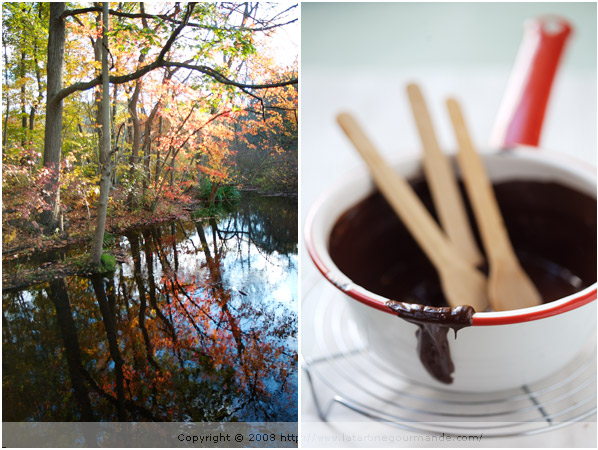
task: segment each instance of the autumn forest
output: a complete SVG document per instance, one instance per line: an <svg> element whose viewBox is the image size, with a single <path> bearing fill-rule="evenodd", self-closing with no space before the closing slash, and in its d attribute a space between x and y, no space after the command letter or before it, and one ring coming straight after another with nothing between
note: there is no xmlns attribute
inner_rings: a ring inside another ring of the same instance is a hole
<svg viewBox="0 0 598 450"><path fill-rule="evenodd" d="M297 22L297 5L256 3L76 3L3 3L2 144L3 370L3 415L8 421L249 421L296 421L297 339L297 262L298 54L281 45Z"/></svg>

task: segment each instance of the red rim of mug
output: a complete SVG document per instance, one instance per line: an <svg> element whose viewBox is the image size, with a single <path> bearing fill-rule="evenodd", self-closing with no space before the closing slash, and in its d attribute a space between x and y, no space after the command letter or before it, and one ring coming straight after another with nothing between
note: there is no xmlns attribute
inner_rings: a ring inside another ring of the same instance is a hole
<svg viewBox="0 0 598 450"><path fill-rule="evenodd" d="M564 313L581 307L597 299L597 284L595 283L579 292L555 301L537 306L518 310L495 312L478 312L473 315L473 326L487 326L513 324L542 319ZM309 254L316 267L331 284L352 298L378 310L391 314L396 314L382 302L374 298L374 294L360 287L356 289L352 282L347 286L341 286L335 280L332 269L327 266L319 255L312 238L313 224L316 214L324 200L325 195L319 198L309 211L305 224L304 241ZM566 158L569 162L580 163L578 161ZM583 168L587 170L588 166L582 163ZM592 172L596 169L591 168Z"/></svg>

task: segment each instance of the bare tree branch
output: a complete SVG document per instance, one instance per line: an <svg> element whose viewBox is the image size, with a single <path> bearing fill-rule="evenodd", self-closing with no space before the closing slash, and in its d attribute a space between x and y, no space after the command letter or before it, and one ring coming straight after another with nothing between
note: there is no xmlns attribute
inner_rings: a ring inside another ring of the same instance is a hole
<svg viewBox="0 0 598 450"><path fill-rule="evenodd" d="M207 66L199 65L193 65L188 63L168 61L161 61L157 58L155 61L129 74L117 76L110 76L109 81L113 84L121 84L135 80L152 71L159 68L168 67L184 68L197 71L211 77L222 84L233 86L242 89L267 89L277 87L281 87L298 84L298 79L294 78L287 80L278 82L254 84L237 82L228 78L216 70ZM79 82L62 89L53 99L58 102L74 92L87 90L101 84L101 76L85 82ZM245 92L251 95L249 92Z"/></svg>
<svg viewBox="0 0 598 450"><path fill-rule="evenodd" d="M242 27L219 27L191 22L186 23L186 26L213 31L216 30L229 31L236 30L258 32L266 31L287 25L299 21L295 18L287 22L253 28L241 26ZM110 9L109 14L114 16L133 19L142 19L159 20L181 25L182 21L174 18L170 15L164 14L158 14L156 15L144 13L129 13ZM90 7L71 10L66 10L59 19L63 20L69 17L77 18L75 16L93 12L101 12L101 7ZM298 5L294 5L276 16L278 16ZM272 19L271 20L263 23L270 23Z"/></svg>
<svg viewBox="0 0 598 450"><path fill-rule="evenodd" d="M186 25L195 7L196 3L189 3L187 6L187 10L184 16L182 21L173 32L164 46L157 57L156 61L160 62L163 61L166 54L170 49L178 36Z"/></svg>
<svg viewBox="0 0 598 450"><path fill-rule="evenodd" d="M295 78L278 82L255 84L237 82L228 78L214 69L203 65L194 65L185 63L164 61L164 67L179 67L197 71L209 76L222 84L234 86L239 88L250 89L266 89L276 87L280 87L297 84L299 79Z"/></svg>

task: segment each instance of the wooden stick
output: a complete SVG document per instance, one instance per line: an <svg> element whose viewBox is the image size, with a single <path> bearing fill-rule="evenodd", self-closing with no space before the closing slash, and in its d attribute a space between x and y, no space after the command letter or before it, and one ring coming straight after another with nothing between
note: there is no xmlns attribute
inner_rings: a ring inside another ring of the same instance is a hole
<svg viewBox="0 0 598 450"><path fill-rule="evenodd" d="M475 266L479 265L485 260L476 243L470 223L468 219L465 206L460 192L455 174L448 157L442 152L437 141L432 121L421 90L418 85L412 83L407 86L407 91L413 113L423 147L423 167L438 217L443 230L468 262Z"/></svg>
<svg viewBox="0 0 598 450"><path fill-rule="evenodd" d="M492 308L497 311L517 309L541 304L541 296L527 275L521 267L512 246L490 181L482 161L472 143L458 102L453 99L447 99L447 106L459 145L457 157L462 173L468 195L470 199L486 252L490 269L488 284L488 295Z"/></svg>
<svg viewBox="0 0 598 450"><path fill-rule="evenodd" d="M470 264L464 260L462 256L444 234L405 179L388 166L353 117L347 113L340 113L337 118L339 124L368 165L373 178L381 192L438 271L446 299L450 306L470 305L477 311L485 311L488 306L486 278Z"/></svg>

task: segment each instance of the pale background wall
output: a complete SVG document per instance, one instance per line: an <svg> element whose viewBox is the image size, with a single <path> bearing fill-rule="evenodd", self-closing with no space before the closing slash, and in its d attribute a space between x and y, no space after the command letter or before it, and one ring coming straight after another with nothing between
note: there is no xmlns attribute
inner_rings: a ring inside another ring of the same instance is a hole
<svg viewBox="0 0 598 450"><path fill-rule="evenodd" d="M302 3L302 63L305 70L322 66L334 66L348 68L359 68L422 66L431 67L441 64L470 65L510 65L513 60L513 52L520 40L521 24L528 18L548 12L563 15L571 20L576 26L575 44L571 46L566 57L570 68L578 70L596 70L596 3L588 3L369 3L314 3Z"/></svg>

